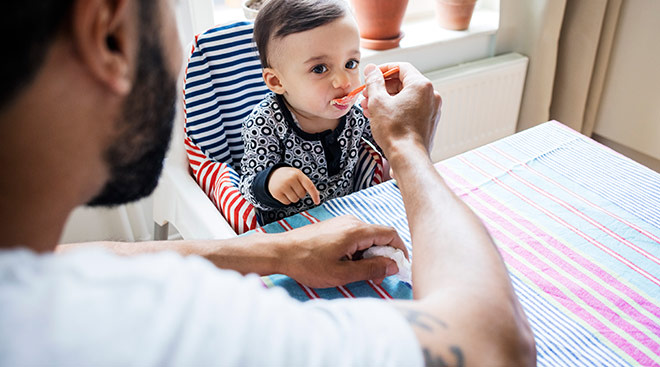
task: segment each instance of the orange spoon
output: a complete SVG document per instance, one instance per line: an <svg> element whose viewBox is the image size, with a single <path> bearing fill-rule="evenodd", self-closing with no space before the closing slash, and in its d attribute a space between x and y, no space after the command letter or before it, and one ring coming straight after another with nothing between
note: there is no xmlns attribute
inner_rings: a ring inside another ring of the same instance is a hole
<svg viewBox="0 0 660 367"><path fill-rule="evenodd" d="M366 88L365 83L359 87L355 89L345 96L340 98L332 99L332 103L340 105L346 105L350 103L356 96ZM399 72L399 67L397 66L383 73L383 77L387 79L389 77L398 72Z"/></svg>

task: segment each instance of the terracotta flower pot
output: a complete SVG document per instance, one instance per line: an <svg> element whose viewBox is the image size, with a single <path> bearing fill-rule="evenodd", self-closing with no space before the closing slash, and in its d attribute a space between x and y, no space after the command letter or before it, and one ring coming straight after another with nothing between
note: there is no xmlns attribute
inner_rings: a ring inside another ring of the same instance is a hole
<svg viewBox="0 0 660 367"><path fill-rule="evenodd" d="M468 28L471 20L475 5L476 0L436 0L436 16L441 27L452 30L464 30Z"/></svg>
<svg viewBox="0 0 660 367"><path fill-rule="evenodd" d="M403 36L400 29L407 6L409 0L351 0L360 32L362 47L380 50L398 47L400 41Z"/></svg>

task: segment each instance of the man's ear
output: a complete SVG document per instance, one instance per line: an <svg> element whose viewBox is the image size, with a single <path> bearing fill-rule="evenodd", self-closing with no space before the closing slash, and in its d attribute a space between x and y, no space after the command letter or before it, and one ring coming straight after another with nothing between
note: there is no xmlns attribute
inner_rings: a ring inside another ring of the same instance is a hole
<svg viewBox="0 0 660 367"><path fill-rule="evenodd" d="M93 76L113 93L124 95L131 91L134 65L138 61L136 56L138 43L137 30L137 6L128 0L87 0L85 1L75 1L72 17L72 37L75 50L81 62Z"/></svg>
<svg viewBox="0 0 660 367"><path fill-rule="evenodd" d="M262 73L265 83L270 90L277 94L284 94L286 90L285 89L278 74L274 69L270 68L264 68Z"/></svg>

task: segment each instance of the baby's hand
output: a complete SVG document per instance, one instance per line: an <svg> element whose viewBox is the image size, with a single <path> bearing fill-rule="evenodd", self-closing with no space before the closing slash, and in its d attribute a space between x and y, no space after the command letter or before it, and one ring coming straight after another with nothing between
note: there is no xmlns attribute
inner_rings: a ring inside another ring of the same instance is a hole
<svg viewBox="0 0 660 367"><path fill-rule="evenodd" d="M308 193L316 205L320 205L320 194L311 180L299 169L291 167L281 167L275 169L271 174L268 185L268 189L271 195L277 200L286 205L297 202L301 199L305 197Z"/></svg>

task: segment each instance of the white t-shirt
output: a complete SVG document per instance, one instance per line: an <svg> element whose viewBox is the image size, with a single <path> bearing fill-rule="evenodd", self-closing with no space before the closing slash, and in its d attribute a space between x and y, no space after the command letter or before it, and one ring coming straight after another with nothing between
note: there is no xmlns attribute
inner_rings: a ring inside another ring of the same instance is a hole
<svg viewBox="0 0 660 367"><path fill-rule="evenodd" d="M206 260L197 256L182 257L174 253L163 253L125 258L119 257L100 249L87 249L60 255L39 255L27 250L0 250L0 365L141 365L182 365L191 366L226 365L293 366L342 365L377 366L398 365L415 366L424 364L419 344L406 320L388 302L371 299L297 302L281 289L266 289L256 276L243 277L236 272L219 270Z"/></svg>

